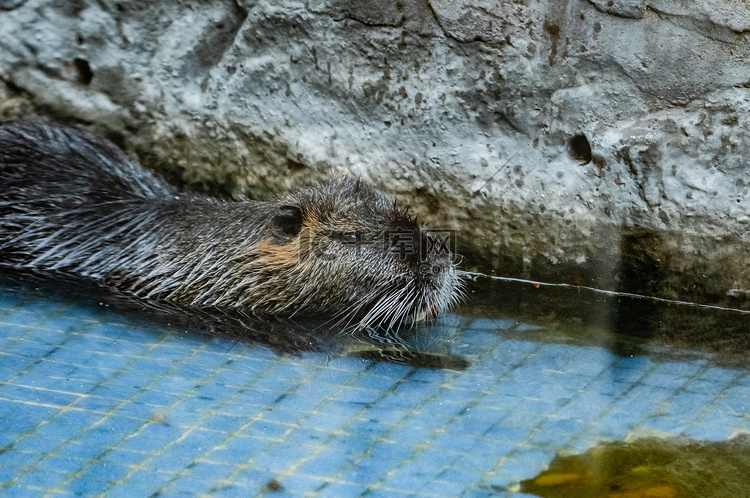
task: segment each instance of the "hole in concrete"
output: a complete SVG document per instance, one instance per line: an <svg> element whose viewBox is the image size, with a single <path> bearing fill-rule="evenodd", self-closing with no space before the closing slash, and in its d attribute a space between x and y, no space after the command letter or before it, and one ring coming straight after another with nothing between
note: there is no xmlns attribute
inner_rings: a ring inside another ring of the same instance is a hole
<svg viewBox="0 0 750 498"><path fill-rule="evenodd" d="M592 151L588 140L585 135L579 134L572 137L569 142L569 152L572 158L583 165L587 164L592 161Z"/></svg>
<svg viewBox="0 0 750 498"><path fill-rule="evenodd" d="M303 163L292 159L287 158L287 166L290 171L298 171L302 170L306 168L306 164Z"/></svg>
<svg viewBox="0 0 750 498"><path fill-rule="evenodd" d="M91 82L93 77L93 73L87 61L76 57L73 61L73 65L77 72L77 82L82 85L89 85Z"/></svg>

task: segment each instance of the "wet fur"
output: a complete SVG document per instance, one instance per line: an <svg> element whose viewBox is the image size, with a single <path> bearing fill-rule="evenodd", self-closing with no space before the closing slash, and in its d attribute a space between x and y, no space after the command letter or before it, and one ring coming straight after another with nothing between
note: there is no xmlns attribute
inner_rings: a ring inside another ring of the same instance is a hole
<svg viewBox="0 0 750 498"><path fill-rule="evenodd" d="M422 312L437 313L449 307L457 299L459 283L448 255L432 255L424 262L415 257L400 259L385 243L383 232L400 229L414 231L423 244L428 233L392 201L355 180L345 179L290 193L268 202L251 201L233 202L178 191L138 165L112 144L81 130L42 123L5 123L0 130L0 264L23 269L82 277L145 301L240 312L249 316L325 317L327 323L345 328L390 328L407 324ZM342 239L344 233L366 234L372 243L353 245ZM419 265L442 266L446 270L437 275L420 275ZM333 258L319 258L311 249L315 246ZM293 219L298 212L301 217L299 225Z"/></svg>

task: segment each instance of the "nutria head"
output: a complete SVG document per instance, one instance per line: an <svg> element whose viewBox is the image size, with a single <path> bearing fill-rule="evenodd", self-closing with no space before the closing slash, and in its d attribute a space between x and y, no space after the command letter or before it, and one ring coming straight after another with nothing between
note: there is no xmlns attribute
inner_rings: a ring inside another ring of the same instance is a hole
<svg viewBox="0 0 750 498"><path fill-rule="evenodd" d="M398 326L433 316L451 306L459 296L459 284L450 250L442 237L433 237L411 216L394 202L356 180L344 179L297 191L269 203L270 213L260 239L244 263L245 270L257 275L252 295L246 302L254 312L291 316L324 315L332 323L360 328Z"/></svg>

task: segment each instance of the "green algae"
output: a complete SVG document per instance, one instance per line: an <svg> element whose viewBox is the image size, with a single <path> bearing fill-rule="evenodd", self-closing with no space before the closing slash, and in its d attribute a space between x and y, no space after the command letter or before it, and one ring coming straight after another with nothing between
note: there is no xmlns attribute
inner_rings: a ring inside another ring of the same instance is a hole
<svg viewBox="0 0 750 498"><path fill-rule="evenodd" d="M750 436L742 435L726 441L716 442L697 441L684 438L671 438L665 439L653 437L639 439L632 442L613 442L603 443L579 455L557 456L547 469L535 477L521 482L520 488L522 492L546 498L638 498L725 497L737 498L750 496Z"/></svg>

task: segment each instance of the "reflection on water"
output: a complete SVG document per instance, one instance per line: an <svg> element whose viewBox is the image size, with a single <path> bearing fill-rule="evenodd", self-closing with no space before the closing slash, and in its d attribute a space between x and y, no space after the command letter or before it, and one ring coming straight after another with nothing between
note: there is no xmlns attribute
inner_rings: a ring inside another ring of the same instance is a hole
<svg viewBox="0 0 750 498"><path fill-rule="evenodd" d="M463 314L499 319L509 317L545 325L544 330L509 333L529 340L602 346L621 356L648 355L673 359L710 356L715 362L734 367L746 367L750 346L750 312L741 310L647 297L620 292L607 292L585 287L553 284L546 284L474 275L473 280L468 287L467 300L458 311Z"/></svg>
<svg viewBox="0 0 750 498"><path fill-rule="evenodd" d="M627 443L623 442L603 443L580 455L558 456L552 462L549 468L533 478L521 482L520 491L546 498L598 498L602 497L621 498L736 497L750 496L750 436L742 435L728 441L716 442L700 442L683 439L644 438Z"/></svg>
<svg viewBox="0 0 750 498"><path fill-rule="evenodd" d="M620 356L647 356L669 359L707 358L725 366L745 368L750 347L750 312L640 296L621 292L604 292L592 288L562 284L546 284L463 273L468 282L465 302L456 310L463 318L444 319L403 330L385 330L371 329L360 331L333 329L324 321L306 320L262 320L238 313L219 312L210 309L176 308L160 303L146 303L121 296L86 282L52 281L32 275L7 272L0 274L0 285L25 292L34 287L38 294L71 300L70 288L75 289L74 300L84 306L99 306L103 301L117 312L128 314L130 320L140 320L148 324L156 323L181 332L204 333L268 346L279 353L319 352L330 357L347 356L427 368L463 370L470 366L472 359L454 355L463 327L474 318L489 318L500 322L510 320L543 325L538 328L497 326L497 333L507 338L603 347Z"/></svg>
<svg viewBox="0 0 750 498"><path fill-rule="evenodd" d="M146 302L134 299L85 281L55 280L23 272L5 270L0 276L0 285L5 293L15 292L36 294L43 299L56 299L74 303L83 307L96 308L105 304L114 313L128 314L128 322L150 326L155 324L173 332L207 334L246 343L262 344L279 353L299 354L305 352L317 352L331 357L344 356L401 364L422 368L464 370L471 364L468 360L450 353L456 329L443 321L437 321L399 330L376 329L356 330L331 327L325 320L311 318L288 320L261 319L237 312L229 312L212 308L178 307L161 302Z"/></svg>

